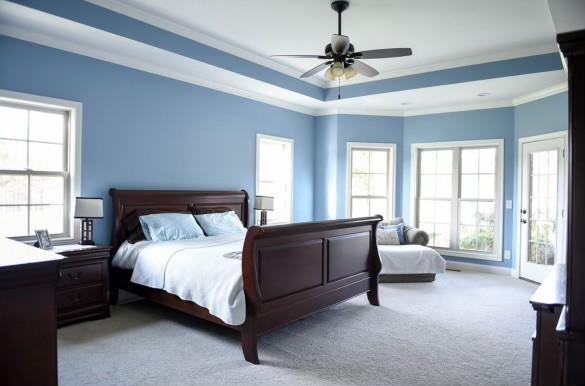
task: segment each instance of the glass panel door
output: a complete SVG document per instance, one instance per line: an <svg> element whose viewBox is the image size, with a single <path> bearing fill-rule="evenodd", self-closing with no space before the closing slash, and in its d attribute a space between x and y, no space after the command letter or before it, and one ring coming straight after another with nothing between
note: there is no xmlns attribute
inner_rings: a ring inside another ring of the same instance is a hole
<svg viewBox="0 0 585 386"><path fill-rule="evenodd" d="M520 211L521 233L521 247L520 276L524 278L538 282L542 282L554 264L558 262L563 250L563 240L564 170L564 142L563 138L553 139L527 143L523 145L522 169L522 203Z"/></svg>

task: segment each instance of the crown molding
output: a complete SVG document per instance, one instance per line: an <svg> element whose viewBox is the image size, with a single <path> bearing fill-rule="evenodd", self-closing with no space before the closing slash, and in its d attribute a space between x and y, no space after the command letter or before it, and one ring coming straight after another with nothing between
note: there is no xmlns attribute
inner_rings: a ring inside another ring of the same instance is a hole
<svg viewBox="0 0 585 386"><path fill-rule="evenodd" d="M479 103L452 105L427 108L404 110L404 116L407 117L425 115L431 115L435 114L459 112L478 110L491 109L509 107L513 107L512 101L508 99L500 100Z"/></svg>
<svg viewBox="0 0 585 386"><path fill-rule="evenodd" d="M316 111L315 116L340 115L357 115L376 116L399 117L403 117L405 113L401 110L385 109L354 108L340 107L338 108L322 108Z"/></svg>
<svg viewBox="0 0 585 386"><path fill-rule="evenodd" d="M564 92L568 91L568 82L564 82L559 84L531 93L515 98L511 101L513 106L517 106L534 101L558 94Z"/></svg>
<svg viewBox="0 0 585 386"><path fill-rule="evenodd" d="M187 38L217 49L257 64L263 66L317 86L323 88L327 86L326 81L316 77L304 78L300 78L302 72L294 68L266 57L234 45L172 20L151 13L122 2L115 0L84 0L87 2L157 27L167 31Z"/></svg>

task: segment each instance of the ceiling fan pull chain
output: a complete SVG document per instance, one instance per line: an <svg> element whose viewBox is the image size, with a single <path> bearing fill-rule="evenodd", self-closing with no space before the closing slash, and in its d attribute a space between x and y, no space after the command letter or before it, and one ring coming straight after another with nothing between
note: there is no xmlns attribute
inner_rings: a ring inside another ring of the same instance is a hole
<svg viewBox="0 0 585 386"><path fill-rule="evenodd" d="M338 101L341 97L341 95L340 88L341 78L338 78Z"/></svg>

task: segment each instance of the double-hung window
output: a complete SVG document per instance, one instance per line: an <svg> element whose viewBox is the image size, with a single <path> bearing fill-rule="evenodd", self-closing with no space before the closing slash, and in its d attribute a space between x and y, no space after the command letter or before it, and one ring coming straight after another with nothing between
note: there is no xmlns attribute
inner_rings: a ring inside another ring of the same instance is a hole
<svg viewBox="0 0 585 386"><path fill-rule="evenodd" d="M79 185L72 179L75 161L75 136L71 135L73 110L67 107L49 106L30 101L17 101L0 98L0 236L17 238L24 241L34 238L34 230L47 229L53 238L73 238L72 228L71 201Z"/></svg>
<svg viewBox="0 0 585 386"><path fill-rule="evenodd" d="M294 140L286 138L276 137L259 134L257 136L257 150L256 195L270 196L274 198L274 210L267 213L267 224L280 224L292 222L293 161L294 151ZM256 221L259 223L259 216Z"/></svg>
<svg viewBox="0 0 585 386"><path fill-rule="evenodd" d="M503 142L499 140L491 141L469 141L450 144L414 144L413 148L416 225L430 234L430 245L454 256L470 257L497 260L501 259L502 223L502 194L503 174L502 170Z"/></svg>
<svg viewBox="0 0 585 386"><path fill-rule="evenodd" d="M392 218L394 207L394 190L395 144L359 143L348 143L348 195L349 217L357 217L370 216L378 214L388 218Z"/></svg>

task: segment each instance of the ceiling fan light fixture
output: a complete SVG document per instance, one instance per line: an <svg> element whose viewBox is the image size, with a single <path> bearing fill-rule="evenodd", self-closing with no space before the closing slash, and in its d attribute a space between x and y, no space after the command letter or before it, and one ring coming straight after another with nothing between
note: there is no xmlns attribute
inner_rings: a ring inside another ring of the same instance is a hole
<svg viewBox="0 0 585 386"><path fill-rule="evenodd" d="M332 73L332 67L330 66L326 71L324 75L326 79L330 80L331 81L335 81L336 79L336 78Z"/></svg>
<svg viewBox="0 0 585 386"><path fill-rule="evenodd" d="M354 77L358 74L353 65L350 65L344 69L344 71L345 79L348 80Z"/></svg>
<svg viewBox="0 0 585 386"><path fill-rule="evenodd" d="M335 78L339 78L344 75L344 66L342 62L336 62L332 64L331 68L331 72L332 74Z"/></svg>

